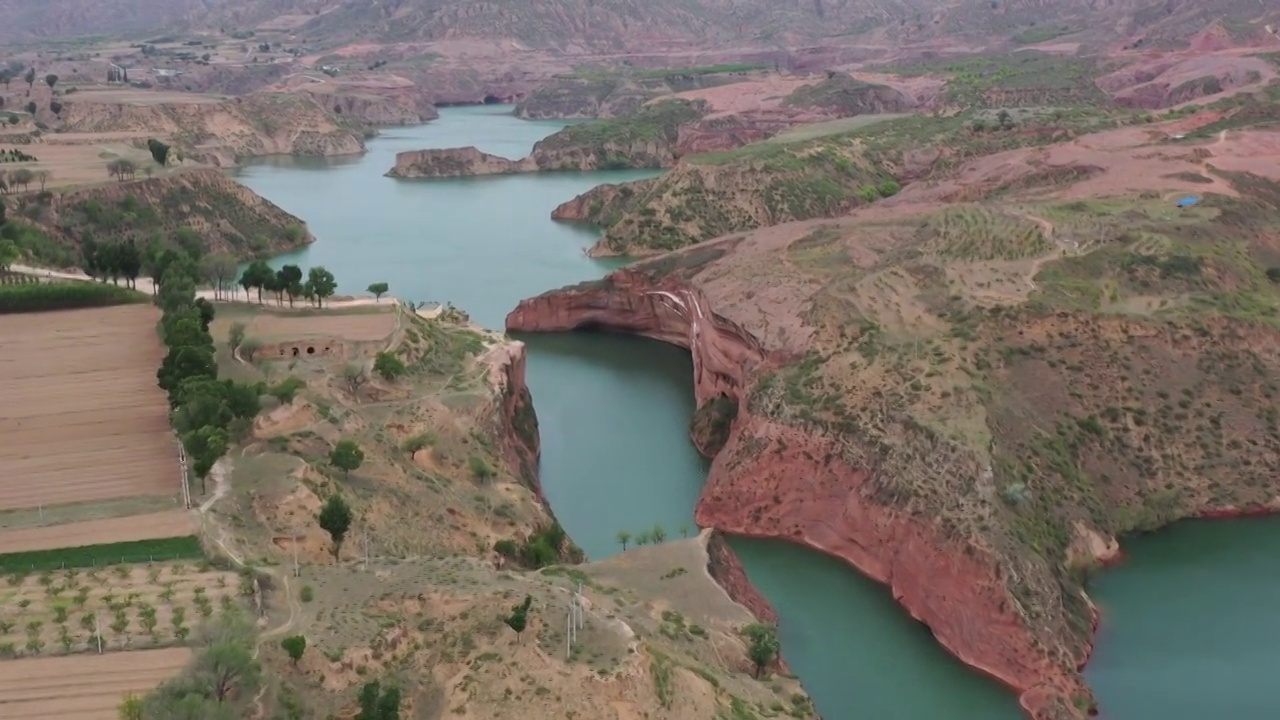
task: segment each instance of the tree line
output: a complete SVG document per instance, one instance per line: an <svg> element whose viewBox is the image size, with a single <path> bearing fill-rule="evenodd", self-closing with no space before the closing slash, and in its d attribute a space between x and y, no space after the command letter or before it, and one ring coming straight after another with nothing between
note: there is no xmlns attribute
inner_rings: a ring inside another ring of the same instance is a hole
<svg viewBox="0 0 1280 720"><path fill-rule="evenodd" d="M324 300L334 295L338 286L334 275L322 266L311 267L304 280L303 272L299 266L291 264L284 265L277 270L273 270L265 261L257 260L247 266L236 282L245 290L247 300L251 290L256 290L258 301L262 303L262 293L265 291L275 296L278 305L282 305L286 296L290 307L294 307L294 301L298 298L304 298L317 307L323 307Z"/></svg>
<svg viewBox="0 0 1280 720"><path fill-rule="evenodd" d="M215 315L213 304L195 297L199 272L197 262L183 250L168 248L159 252L152 277L157 286L157 303L162 310L161 335L168 350L157 373L158 384L168 395L173 425L186 451L192 472L200 478L203 494L205 481L214 464L229 448L232 432L244 432L260 409L260 395L265 389L261 383L239 383L229 380L219 380L213 339L208 329Z"/></svg>

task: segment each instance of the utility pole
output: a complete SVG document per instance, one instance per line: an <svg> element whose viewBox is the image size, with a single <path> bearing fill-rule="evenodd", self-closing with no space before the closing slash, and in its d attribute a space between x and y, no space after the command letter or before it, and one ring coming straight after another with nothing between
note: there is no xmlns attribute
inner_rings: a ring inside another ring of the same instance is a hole
<svg viewBox="0 0 1280 720"><path fill-rule="evenodd" d="M292 543L294 571L294 577L300 577L300 573L298 561L298 552L297 548L299 539L299 536L295 533L292 539Z"/></svg>
<svg viewBox="0 0 1280 720"><path fill-rule="evenodd" d="M572 641L572 610L569 610L566 617L566 661L568 661L571 655Z"/></svg>
<svg viewBox="0 0 1280 720"><path fill-rule="evenodd" d="M100 630L99 619L98 613L94 612L94 625L95 627L94 632L98 648L98 653L102 654L103 650L102 645L102 638Z"/></svg>

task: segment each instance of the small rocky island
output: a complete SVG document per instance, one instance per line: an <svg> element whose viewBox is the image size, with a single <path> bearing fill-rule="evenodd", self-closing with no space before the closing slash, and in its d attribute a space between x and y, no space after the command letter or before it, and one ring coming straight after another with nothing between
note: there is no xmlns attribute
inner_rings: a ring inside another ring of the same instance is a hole
<svg viewBox="0 0 1280 720"><path fill-rule="evenodd" d="M397 153L395 166L387 172L385 176L398 178L457 177L510 174L539 171L538 163L531 157L516 161L483 152L473 146L458 148L436 149L409 151Z"/></svg>

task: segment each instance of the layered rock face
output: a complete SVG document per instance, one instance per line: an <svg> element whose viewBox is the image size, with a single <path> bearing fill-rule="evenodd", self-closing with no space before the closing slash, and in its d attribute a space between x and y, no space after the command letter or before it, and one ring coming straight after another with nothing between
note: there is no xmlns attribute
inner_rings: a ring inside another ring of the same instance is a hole
<svg viewBox="0 0 1280 720"><path fill-rule="evenodd" d="M872 484L878 468L850 465L835 438L812 434L752 414L746 392L760 374L786 361L784 348L768 348L737 324L716 313L699 290L679 280L656 279L639 270L622 270L599 282L581 284L524 301L505 319L508 331L567 331L588 327L633 333L690 349L694 366L694 390L700 407L723 396L736 400L739 408L723 450L716 455L696 511L698 525L744 536L783 539L838 557L875 580L889 585L896 600L932 631L942 645L967 664L1018 690L1021 704L1034 719L1062 718L1062 698L1090 697L1079 678L1049 659L1010 603L994 559L978 549L943 535L933 522L876 500Z"/></svg>
<svg viewBox="0 0 1280 720"><path fill-rule="evenodd" d="M308 94L261 93L217 102L199 101L142 105L71 100L66 103L63 131L91 133L144 132L157 138L167 138L190 157L206 163L221 166L235 166L238 158L279 154L331 156L362 153L364 148L362 123L345 121Z"/></svg>
<svg viewBox="0 0 1280 720"><path fill-rule="evenodd" d="M483 152L472 146L462 148L436 149L401 152L397 154L395 164L385 175L389 177L408 178L453 177L510 174L536 171L539 167L529 158L516 161Z"/></svg>

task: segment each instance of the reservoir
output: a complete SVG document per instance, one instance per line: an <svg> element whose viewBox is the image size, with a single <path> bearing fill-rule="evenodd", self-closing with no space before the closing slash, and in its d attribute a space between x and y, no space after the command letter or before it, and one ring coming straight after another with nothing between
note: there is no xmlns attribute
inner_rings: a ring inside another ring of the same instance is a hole
<svg viewBox="0 0 1280 720"><path fill-rule="evenodd" d="M597 184L646 177L642 172L561 173L465 179L413 181L383 178L399 151L474 145L483 151L517 159L564 123L520 121L504 106L441 108L441 119L423 126L385 130L363 157L319 160L282 158L255 163L241 170L237 179L308 223L318 242L273 262L325 266L336 274L340 293L360 293L371 282L388 281L392 294L404 300L452 302L486 327L498 329L518 300L564 285L599 277L618 263L592 260L583 253L596 237L593 231L550 221L552 208ZM1280 674L1257 656L1267 646L1280 647L1280 624L1264 603L1280 608L1280 569L1270 564L1270 595L1263 593L1264 559L1280 554L1280 524L1262 522L1181 527L1125 546L1131 557L1121 568L1100 578L1097 592L1108 614L1091 675L1107 718L1123 720L1203 720L1206 707L1224 711L1213 717L1271 717L1248 712L1267 697L1258 673ZM540 425L543 487L553 510L572 538L594 559L617 553L616 534L662 526L671 539L693 530L693 508L708 468L688 440L687 426L693 411L691 361L684 350L636 338L584 333L523 337L529 346L528 379ZM836 561L778 542L734 540L749 576L779 612L783 653L827 720L1011 720L1022 717L1011 693L966 668L943 652L927 631L893 603L887 591ZM1246 614L1257 623L1236 643L1217 632ZM1204 573L1183 568L1207 537L1220 551L1203 557ZM1199 709L1176 695L1194 692Z"/></svg>

